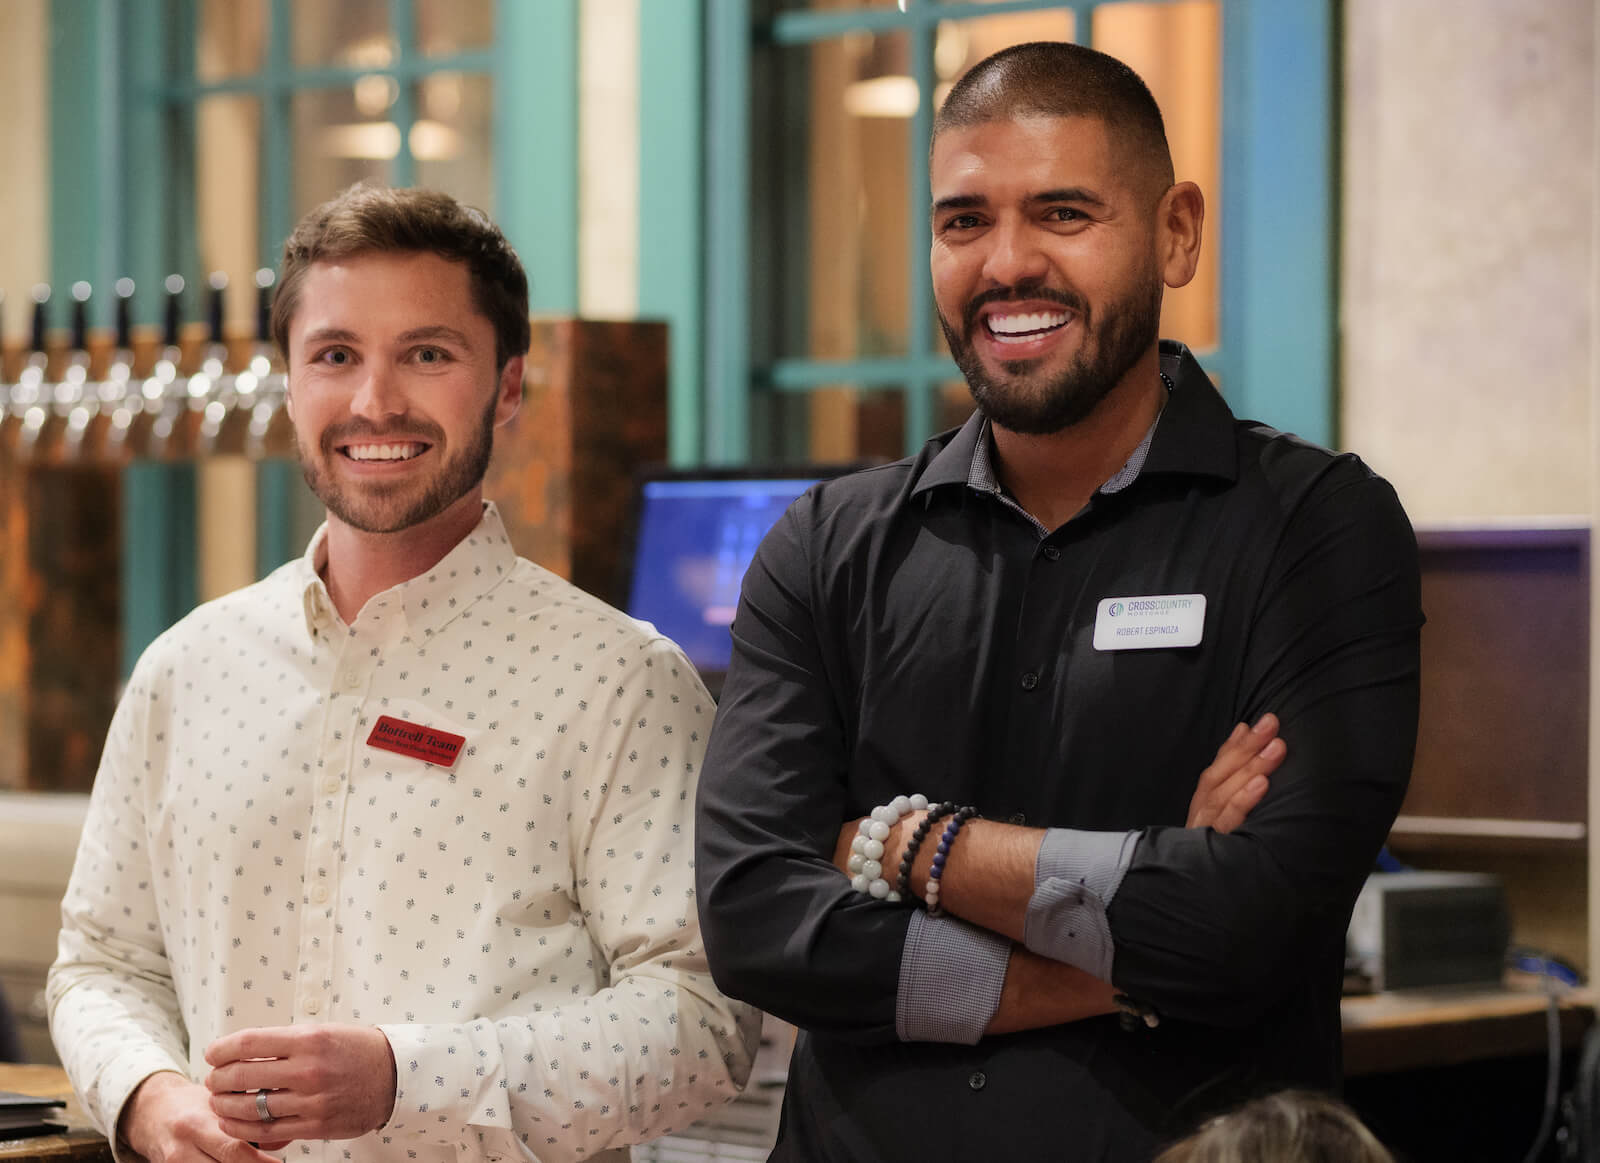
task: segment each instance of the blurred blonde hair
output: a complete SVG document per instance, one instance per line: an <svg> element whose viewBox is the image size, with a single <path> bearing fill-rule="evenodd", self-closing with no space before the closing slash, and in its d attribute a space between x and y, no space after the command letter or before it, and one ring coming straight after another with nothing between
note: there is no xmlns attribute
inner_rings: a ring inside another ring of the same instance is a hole
<svg viewBox="0 0 1600 1163"><path fill-rule="evenodd" d="M1312 1092L1289 1090L1255 1099L1236 1110L1209 1120L1190 1136L1167 1148L1153 1163L1395 1163L1391 1155L1346 1105L1328 1096Z"/></svg>

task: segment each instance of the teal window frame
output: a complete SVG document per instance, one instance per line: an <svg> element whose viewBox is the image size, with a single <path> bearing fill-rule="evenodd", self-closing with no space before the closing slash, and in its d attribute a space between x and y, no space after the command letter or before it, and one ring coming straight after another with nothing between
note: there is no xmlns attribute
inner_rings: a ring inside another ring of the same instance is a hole
<svg viewBox="0 0 1600 1163"><path fill-rule="evenodd" d="M201 85L194 78L198 0L50 0L51 277L57 287L83 279L100 289L129 274L140 288L158 288L166 273L198 271L192 154L194 105L208 95L251 92L262 97L262 175L259 249L263 265L276 265L281 241L293 224L289 99L294 92L340 85L376 71L400 81L401 151L392 177L407 185L415 176L404 131L414 117L412 80L442 70L487 74L493 87L492 136L495 216L530 272L530 309L539 314L573 314L578 299L578 0L496 0L492 48L426 58L415 53L414 0L389 0L390 26L397 31L398 58L386 69L292 68L288 43L290 0L268 0L268 31L261 74ZM122 492L124 674L154 637L188 611L197 601L193 466L141 463L128 467ZM266 464L258 485L258 569L264 572L300 550L290 543L292 464ZM153 324L160 310L156 295L137 296L138 323ZM97 296L95 325L110 325L108 296Z"/></svg>
<svg viewBox="0 0 1600 1163"><path fill-rule="evenodd" d="M751 355L751 60L756 40L802 45L853 31L906 32L922 100L909 128L914 143L926 142L932 129L933 35L940 20L1049 9L1071 9L1084 30L1097 3L1086 0L1011 0L989 4L908 0L906 5L810 10L793 3L774 13L758 0L665 0L641 6L640 121L689 92L689 68L704 67L704 126L664 125L641 155L641 190L670 181L685 159L704 159L703 193L696 208L680 197L663 203L641 197L641 309L673 319L675 348L685 327L699 360L677 352L672 377L673 457L677 463L742 463L752 455L751 403L758 392L801 393L822 385L900 388L905 394L905 444L909 452L932 432L935 385L960 376L953 363L933 351L926 209L929 199L925 162L907 189L912 299L907 356L844 361L785 359L759 363ZM1205 192L1220 208L1220 342L1201 357L1220 381L1234 411L1327 445L1336 441L1336 387L1338 46L1334 0L1223 0L1222 190ZM673 285L652 259L653 240L671 236L675 253L698 248L704 263ZM665 23L699 16L704 62L687 53L679 68L667 54L682 51L683 32L668 38Z"/></svg>

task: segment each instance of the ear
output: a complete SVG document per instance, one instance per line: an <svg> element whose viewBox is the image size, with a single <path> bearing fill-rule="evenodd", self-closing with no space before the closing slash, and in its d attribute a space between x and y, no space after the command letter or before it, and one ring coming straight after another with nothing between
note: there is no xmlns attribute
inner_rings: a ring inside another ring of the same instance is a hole
<svg viewBox="0 0 1600 1163"><path fill-rule="evenodd" d="M519 410L523 395L523 382L525 367L525 357L520 355L509 359L499 374L495 412L495 424L497 428L509 422Z"/></svg>
<svg viewBox="0 0 1600 1163"><path fill-rule="evenodd" d="M1157 209L1158 255L1165 285L1172 288L1182 287L1191 281L1197 271L1205 209L1203 196L1196 183L1185 181L1173 185L1163 195Z"/></svg>

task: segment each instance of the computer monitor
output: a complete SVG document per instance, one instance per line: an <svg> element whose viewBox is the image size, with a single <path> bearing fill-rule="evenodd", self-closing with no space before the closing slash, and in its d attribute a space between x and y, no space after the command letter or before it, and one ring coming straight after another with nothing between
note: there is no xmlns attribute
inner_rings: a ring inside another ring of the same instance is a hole
<svg viewBox="0 0 1600 1163"><path fill-rule="evenodd" d="M648 621L682 648L715 694L732 656L730 627L739 601L741 581L762 539L787 508L815 482L862 466L858 465L807 465L782 468L649 470L636 479L633 529L625 550L624 608L630 615Z"/></svg>

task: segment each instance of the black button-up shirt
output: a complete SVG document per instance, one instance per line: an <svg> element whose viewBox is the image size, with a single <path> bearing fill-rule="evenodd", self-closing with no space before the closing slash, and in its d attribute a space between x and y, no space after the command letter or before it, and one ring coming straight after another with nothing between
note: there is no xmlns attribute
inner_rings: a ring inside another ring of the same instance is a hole
<svg viewBox="0 0 1600 1163"><path fill-rule="evenodd" d="M1183 348L1164 343L1162 367L1176 383L1139 476L1046 536L1009 504L967 485L981 422L935 438L915 458L819 485L795 504L764 541L747 576L734 628L734 655L699 789L698 874L704 934L718 985L800 1026L776 1159L873 1161L996 1158L1148 1159L1162 1140L1255 1091L1285 1085L1338 1086L1342 948L1351 905L1404 795L1415 740L1421 612L1414 536L1391 487L1360 462L1235 417ZM911 791L974 805L988 818L1025 817L1030 825L1142 833L1108 914L1114 947L1113 984L1161 1012L1159 1027L1126 1030L1111 1016L957 1045L898 1041L895 997L910 910L857 895L829 861L842 821ZM1231 836L1182 827L1197 778L1235 722L1275 711L1290 749L1263 802ZM1203 638L1192 648L1095 650L1097 607L1106 597L1204 594Z"/></svg>

